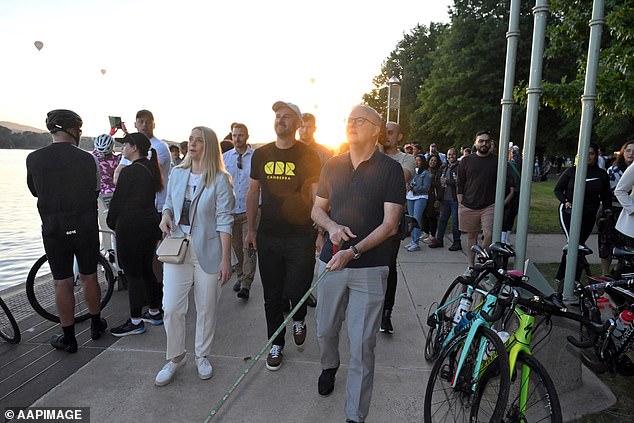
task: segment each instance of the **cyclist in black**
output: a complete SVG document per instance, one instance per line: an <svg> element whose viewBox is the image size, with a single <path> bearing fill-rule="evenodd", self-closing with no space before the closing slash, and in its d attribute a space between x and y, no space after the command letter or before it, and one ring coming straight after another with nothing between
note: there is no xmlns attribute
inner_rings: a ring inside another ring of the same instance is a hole
<svg viewBox="0 0 634 423"><path fill-rule="evenodd" d="M46 125L53 137L52 144L29 154L26 160L27 170L27 184L32 194L38 198L37 205L42 222L42 237L55 285L55 297L63 334L51 337L51 346L74 354L78 348L74 329L73 256L77 259L80 277L91 318L91 338L98 339L105 331L107 323L100 315L100 292L96 274L99 246L97 212L97 199L100 188L99 169L93 155L78 148L81 132L82 120L79 115L69 110L58 109L47 113Z"/></svg>

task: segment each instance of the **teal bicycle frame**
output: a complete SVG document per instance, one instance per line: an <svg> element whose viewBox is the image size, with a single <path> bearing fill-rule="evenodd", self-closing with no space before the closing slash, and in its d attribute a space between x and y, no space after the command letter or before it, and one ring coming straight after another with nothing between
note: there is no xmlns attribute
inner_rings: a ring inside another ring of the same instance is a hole
<svg viewBox="0 0 634 423"><path fill-rule="evenodd" d="M492 324L486 320L478 312L463 330L469 330L465 344L465 348L462 349L457 368L452 383L454 389L459 378L455 376L460 374L470 347L473 342L479 328L484 325L485 327L490 328ZM477 359L474 365L472 382L472 388L475 392L476 383L479 379L480 372L486 351L486 345L487 339L482 337L478 348ZM489 314L492 314L497 302L497 297L491 294L487 294L485 302L482 308ZM443 344L443 347L457 334L456 325L450 332Z"/></svg>

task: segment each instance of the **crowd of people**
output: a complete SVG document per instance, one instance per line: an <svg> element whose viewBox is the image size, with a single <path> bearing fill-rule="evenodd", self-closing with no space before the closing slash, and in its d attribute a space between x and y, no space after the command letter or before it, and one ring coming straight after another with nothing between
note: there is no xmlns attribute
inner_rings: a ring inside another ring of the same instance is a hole
<svg viewBox="0 0 634 423"><path fill-rule="evenodd" d="M109 332L119 337L146 333L145 323L165 326L167 362L154 377L156 386L167 386L187 361L185 320L192 288L196 307L195 362L200 379L208 379L214 374L210 358L216 326L216 315L223 285L236 273L233 289L241 300L248 301L257 266L262 284L267 338L273 338L265 368L275 372L283 366L286 328L277 333L289 308L298 308L291 323L293 343L303 345L307 335L307 304L301 301L313 281L316 267L323 278L311 303L316 306L316 331L322 371L316 382L320 396L332 394L340 361L339 340L342 323L347 319L350 355L346 387L345 413L348 422L363 422L368 415L372 393L377 332L393 334L392 316L398 277L395 265L404 234L398 232L404 209L418 221L405 248L409 252L419 251L423 242L430 248L443 248L448 223L452 222L450 251L462 251L461 233L467 233L467 273L471 273L474 259L471 249L482 233L483 245L491 244L498 161L490 131L479 131L470 146L441 153L433 142L426 153L418 143L402 145L405 135L398 123L386 121L368 105L353 106L346 122L347 150L333 157L332 151L315 141L316 117L287 101L273 103L275 140L254 150L248 142L250 134L245 123L232 123L230 135L221 141L210 127L194 126L187 141L170 147L154 135L154 114L140 109L134 122L137 132L124 135L121 156L114 154L115 139L106 133L96 138L93 155L77 148L83 120L71 110L52 110L45 120L54 143L29 155L27 159L28 187L38 199L44 245L54 279L56 298L63 333L50 339L53 347L72 353L77 351L73 313L73 256L76 258L91 318L91 337L96 340L106 332L107 322L101 316L96 272L100 225L114 230L119 261L128 282L129 318ZM624 144L616 161L606 172L596 166L596 145L590 148L584 209L583 242L594 224L600 201L611 219L604 219L600 252L609 267L610 247L632 241L632 194L634 140ZM503 241L507 242L518 208L521 155L517 147L510 150L506 183ZM560 203L561 226L568 230L575 172L573 167L563 172L555 190ZM155 252L164 238L182 239L187 249L181 261L160 263Z"/></svg>

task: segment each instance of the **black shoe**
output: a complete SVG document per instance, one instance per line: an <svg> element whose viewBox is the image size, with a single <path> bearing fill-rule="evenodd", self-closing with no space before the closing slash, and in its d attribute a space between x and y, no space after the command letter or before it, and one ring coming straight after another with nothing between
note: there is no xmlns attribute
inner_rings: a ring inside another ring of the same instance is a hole
<svg viewBox="0 0 634 423"><path fill-rule="evenodd" d="M384 310L380 328L380 332L390 334L394 333L393 332L393 328L391 320L391 316L392 312L391 310Z"/></svg>
<svg viewBox="0 0 634 423"><path fill-rule="evenodd" d="M458 251L462 250L461 243L460 241L456 242L452 242L454 243L447 249L450 251Z"/></svg>
<svg viewBox="0 0 634 423"><path fill-rule="evenodd" d="M250 290L247 288L241 288L238 293L237 296L238 298L249 299L250 294Z"/></svg>
<svg viewBox="0 0 634 423"><path fill-rule="evenodd" d="M91 324L91 338L92 340L96 340L100 338L106 331L107 327L107 323L105 319L104 318L100 318L100 323L98 327L96 327Z"/></svg>
<svg viewBox="0 0 634 423"><path fill-rule="evenodd" d="M50 343L54 348L58 349L63 350L70 353L76 353L78 349L78 345L76 339L71 342L66 342L63 335L53 335L51 338Z"/></svg>
<svg viewBox="0 0 634 423"><path fill-rule="evenodd" d="M146 332L144 325L144 321L142 320L136 325L132 323L131 319L128 319L125 323L115 328L110 329L113 336L121 337L125 336L141 334Z"/></svg>
<svg viewBox="0 0 634 423"><path fill-rule="evenodd" d="M317 303L317 299L312 295L314 294L310 294L306 301L307 306L312 307L316 307Z"/></svg>
<svg viewBox="0 0 634 423"><path fill-rule="evenodd" d="M233 286L233 291L237 292L240 291L241 287L241 282L238 280Z"/></svg>
<svg viewBox="0 0 634 423"><path fill-rule="evenodd" d="M338 369L338 365L335 369L326 369L321 372L318 382L318 393L323 396L327 396L331 394L334 390L335 378L336 373Z"/></svg>

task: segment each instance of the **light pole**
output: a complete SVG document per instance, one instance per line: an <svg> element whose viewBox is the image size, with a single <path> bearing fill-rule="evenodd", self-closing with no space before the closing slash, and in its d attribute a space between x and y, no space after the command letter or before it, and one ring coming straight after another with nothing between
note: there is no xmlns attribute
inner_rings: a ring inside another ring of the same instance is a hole
<svg viewBox="0 0 634 423"><path fill-rule="evenodd" d="M394 121L392 118L393 116L392 111L396 111L396 118L395 122L399 124L400 118L400 107L401 87L401 83L398 77L394 75L388 81L388 94L387 117L387 122Z"/></svg>

